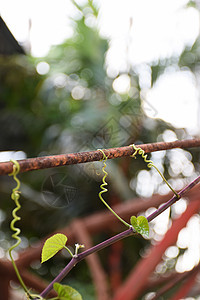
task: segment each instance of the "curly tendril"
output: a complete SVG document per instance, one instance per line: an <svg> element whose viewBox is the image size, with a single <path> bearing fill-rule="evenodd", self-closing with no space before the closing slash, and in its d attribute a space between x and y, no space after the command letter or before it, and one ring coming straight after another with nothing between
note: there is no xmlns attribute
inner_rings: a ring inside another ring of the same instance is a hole
<svg viewBox="0 0 200 300"><path fill-rule="evenodd" d="M15 232L12 236L16 241L16 243L12 246L8 250L11 261L14 268L19 281L22 287L27 295L28 299L33 299L32 295L29 292L25 284L22 279L18 269L16 265L12 255L12 251L18 246L19 246L21 242L21 238L19 236L21 230L15 226L15 223L21 219L17 214L17 212L21 207L20 202L19 204L20 193L19 188L20 190L20 182L18 178L17 177L18 172L19 174L20 168L19 164L17 161L13 160L10 161L13 162L13 172L8 176L13 176L13 179L16 181L17 185L12 191L11 198L15 203L16 207L13 209L12 213L13 219L10 224L10 226L11 230Z"/></svg>
<svg viewBox="0 0 200 300"><path fill-rule="evenodd" d="M101 191L99 193L99 197L100 199L104 204L118 219L125 225L130 228L131 227L133 227L125 221L110 207L104 199L103 200L102 194L108 191L108 189L104 187L108 185L106 181L106 178L108 174L105 169L106 167L106 165L107 157L102 149L98 149L98 151L100 151L103 155L103 157L101 161L103 161L103 164L102 171L104 174L104 176L102 180L103 183L100 185Z"/></svg>
<svg viewBox="0 0 200 300"><path fill-rule="evenodd" d="M132 158L133 156L136 160L136 157L134 157L138 154L141 155L144 160L147 164L147 167L150 168L154 167L159 174L162 178L164 181L172 191L179 200L180 196L173 188L169 183L164 176L154 164L152 160L148 160L147 158L147 154L145 154L145 151L139 147L137 147L133 144L129 146L132 146L135 151L131 156Z"/></svg>

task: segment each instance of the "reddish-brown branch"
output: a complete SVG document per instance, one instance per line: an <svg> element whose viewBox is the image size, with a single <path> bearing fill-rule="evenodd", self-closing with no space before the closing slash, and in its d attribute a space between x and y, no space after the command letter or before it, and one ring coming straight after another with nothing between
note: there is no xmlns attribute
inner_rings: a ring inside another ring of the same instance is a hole
<svg viewBox="0 0 200 300"><path fill-rule="evenodd" d="M109 274L111 290L114 291L121 285L122 281L122 265L121 261L123 250L123 241L119 241L110 246L109 261Z"/></svg>
<svg viewBox="0 0 200 300"><path fill-rule="evenodd" d="M200 268L200 265L198 265L198 266L189 272L188 273L190 274L187 274L186 279L184 282L184 283L175 294L170 300L174 300L185 299L188 294L193 286L194 286L196 279L198 273Z"/></svg>
<svg viewBox="0 0 200 300"><path fill-rule="evenodd" d="M165 195L155 195L148 199L143 200L140 198L135 198L131 200L124 203L113 206L114 211L127 221L129 221L131 215L137 215L139 212L144 211L150 207L157 207L161 204L167 201L172 193ZM89 234L95 234L104 230L107 230L109 223L109 228L112 229L112 227L115 231L119 229L123 226L113 214L107 210L102 211L86 217L81 220ZM32 261L39 258L43 244L43 241L40 241L37 248L37 245L28 248L19 254L19 258L17 261L19 266L24 267L28 267ZM73 227L69 225L68 227L58 230L67 236L70 244L73 244L75 241L75 237L76 233ZM193 195L191 190L188 195ZM44 238L44 242L45 240L50 236L48 236ZM197 188L193 188L197 192Z"/></svg>
<svg viewBox="0 0 200 300"><path fill-rule="evenodd" d="M163 295L170 290L179 283L186 280L187 282L181 285L181 287L171 299L172 300L174 300L183 299L185 295L186 296L189 290L190 290L194 283L196 276L200 269L200 264L199 264L190 271L189 271L182 273L173 273L177 275L176 276L167 282L156 294L152 299L152 300L156 300L160 299L162 295Z"/></svg>
<svg viewBox="0 0 200 300"><path fill-rule="evenodd" d="M172 194L172 193L165 195L155 195L148 199L143 200L140 198L135 198L131 200L124 203L113 206L114 211L119 215L128 223L131 215L136 215L142 211L144 211L150 207L157 207L168 200ZM109 224L109 229L120 230L123 225L119 221L111 212L106 210L86 217L81 220L83 222L86 229L92 235L107 229ZM18 265L22 267L28 267L32 261L37 260L40 255L43 243L49 236L47 236L35 246L27 248L27 249L19 254ZM72 226L69 225L68 227L58 230L67 236L70 244L73 244L75 241L75 232ZM187 195L191 201L195 200L196 196L199 192L199 186L195 186Z"/></svg>
<svg viewBox="0 0 200 300"><path fill-rule="evenodd" d="M0 290L1 292L0 299L9 299L9 288L10 278L9 278L5 276L4 277L0 277Z"/></svg>
<svg viewBox="0 0 200 300"><path fill-rule="evenodd" d="M156 266L160 261L164 252L170 245L174 244L177 238L179 232L187 223L191 216L195 213L199 211L200 207L199 197L197 194L196 200L191 202L188 206L186 211L177 219L173 221L172 225L161 242L153 247L152 248L149 255L141 260L140 260L123 285L119 289L116 294L113 300L119 300L124 299L129 300L138 299L138 298L144 290L144 288L148 281L149 275L152 273Z"/></svg>
<svg viewBox="0 0 200 300"><path fill-rule="evenodd" d="M151 199L143 201L141 199L137 198L123 204L117 205L113 207L116 212L121 215L126 219L130 217L130 215L135 214L135 215L139 212L144 210L149 207L153 207L157 206L166 201L169 197L169 195L159 196L161 195L154 195ZM89 217L87 217L81 220L83 223L87 231L91 234L95 234L95 233L107 228L108 224L116 230L119 229L115 227L120 224L116 218L109 212L101 212ZM28 248L24 252L20 254L20 258L17 261L18 266L24 276L23 268L28 267L32 261L39 258L42 246L42 242L40 242L37 248ZM67 235L69 239L69 243L72 244L76 235L76 233L73 227L74 226L70 226L65 229L59 231ZM198 192L199 187L195 186L188 194L189 199L191 204L194 200L196 203L196 199ZM2 272L4 272L1 264L0 266L0 276ZM28 286L30 286L26 279L23 275L23 277ZM34 288L34 284L32 282L31 286ZM37 279L36 284L37 286ZM1 261L0 259L0 265Z"/></svg>
<svg viewBox="0 0 200 300"><path fill-rule="evenodd" d="M110 299L108 291L107 280L107 278L105 273L102 267L97 253L93 253L93 254L87 257L86 260L90 269L91 274L93 279L94 285L96 289L97 297L98 300L106 300ZM85 248L88 249L92 247L92 241L85 227L84 223L80 220L77 220L72 223L73 228L76 233L76 237L78 238L78 242L82 244L84 244Z"/></svg>
<svg viewBox="0 0 200 300"><path fill-rule="evenodd" d="M117 242L110 246L108 257L108 270L110 282L111 291L114 291L121 285L122 281L122 262L121 262L123 251L123 241L121 240ZM110 195L109 201L109 205L113 206L118 204L121 203L121 199L116 195L113 193L114 194ZM127 158L122 160L125 162L129 161L131 161ZM112 233L115 234L117 230L113 229L112 228ZM124 165L123 163L122 166Z"/></svg>
<svg viewBox="0 0 200 300"><path fill-rule="evenodd" d="M103 158L101 152L97 150L98 151L94 151L78 153L45 157L41 157L18 161L20 165L21 172L31 171L32 170L48 168L66 165L82 163L101 160ZM177 141L168 143L160 143L141 145L139 146L147 153L155 151L164 150L175 148L185 148L196 147L200 146L200 139L194 140ZM124 156L128 156L133 153L133 149L130 145L126 147L116 148L104 150L105 153L109 160L111 159ZM35 278L35 285L33 278L31 278L29 273L22 269L22 276L27 285L34 287L34 285L38 286L38 280L39 279ZM12 172L13 165L10 161L5 163L0 163L0 175L8 174ZM36 254L38 258L38 249L34 249L30 254L28 261L32 261L36 258L35 256ZM84 226L86 230L86 234L89 227L91 233L94 233L95 229L91 224L87 224L87 220L86 218ZM25 254L25 257L21 257L18 261L20 267L20 262L23 267L27 264L27 259L25 263L20 260L23 259L27 256ZM72 230L66 234L74 239L75 233L71 227ZM130 210L124 212L122 206L122 215L123 213L127 216L130 215ZM109 218L113 219L113 217L109 212L106 216L107 216L107 222ZM96 219L91 221L99 226L99 225ZM103 219L102 227L106 225L105 219L101 218ZM149 208L149 202L147 206ZM42 285L45 284L41 282ZM17 278L13 278L14 280Z"/></svg>
<svg viewBox="0 0 200 300"><path fill-rule="evenodd" d="M34 274L27 271L25 269L19 268L20 273L26 285L33 290L37 290L35 291L40 292L47 286L47 282L42 279ZM3 282L4 279L9 280L9 281L12 280L18 283L19 282L14 269L11 262L10 261L6 261L0 260L0 282ZM51 297L56 296L56 293L53 291L51 291L50 295L53 296ZM5 297L1 298L0 296L0 299L9 299Z"/></svg>
<svg viewBox="0 0 200 300"><path fill-rule="evenodd" d="M172 281L180 275L180 274L174 271L172 272L168 271L167 273L155 275L156 274L152 274L152 277L150 277L148 283L146 285L146 290L149 291L155 289L164 285L167 283Z"/></svg>
<svg viewBox="0 0 200 300"><path fill-rule="evenodd" d="M84 152L49 156L39 157L22 160L19 160L18 162L20 166L20 172L24 172L48 168L52 168L61 166L68 165L83 163L95 161L100 161L103 157L103 153L97 150L95 151ZM185 148L200 147L200 139L192 139L190 140L183 140L179 141L179 140L171 142L161 142L155 143L138 145L147 153L176 148ZM105 154L108 158L108 159L112 159L126 156L130 156L133 152L133 146L124 146L126 147L113 148L104 150ZM2 162L0 165L0 175L5 175L11 173L13 169L13 162Z"/></svg>

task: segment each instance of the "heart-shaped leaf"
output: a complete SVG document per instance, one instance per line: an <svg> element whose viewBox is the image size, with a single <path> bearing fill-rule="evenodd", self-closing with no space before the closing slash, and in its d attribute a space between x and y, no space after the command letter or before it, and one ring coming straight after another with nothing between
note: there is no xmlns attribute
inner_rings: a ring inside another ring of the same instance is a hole
<svg viewBox="0 0 200 300"><path fill-rule="evenodd" d="M58 297L55 299L64 300L82 300L82 297L78 291L77 291L73 288L67 285L62 285L58 283L54 283L53 288L54 286L54 290L58 293Z"/></svg>
<svg viewBox="0 0 200 300"><path fill-rule="evenodd" d="M42 263L48 260L56 254L59 250L63 249L67 241L67 237L63 234L59 233L54 235L45 241L42 251L41 259L41 263Z"/></svg>
<svg viewBox="0 0 200 300"><path fill-rule="evenodd" d="M136 218L135 216L132 216L130 220L131 224L135 230L137 232L142 235L142 236L146 238L147 237L149 236L149 226L148 221L144 216L140 216Z"/></svg>

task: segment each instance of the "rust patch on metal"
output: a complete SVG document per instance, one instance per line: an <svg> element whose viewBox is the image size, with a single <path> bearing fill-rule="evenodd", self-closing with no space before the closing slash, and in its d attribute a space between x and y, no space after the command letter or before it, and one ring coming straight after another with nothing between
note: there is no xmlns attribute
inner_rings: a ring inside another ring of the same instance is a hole
<svg viewBox="0 0 200 300"><path fill-rule="evenodd" d="M67 154L39 157L22 160L19 160L18 162L20 166L20 172L26 172L34 170L57 167L67 165L77 164L91 162L96 161L100 161L103 157L101 151L95 150L96 151L83 152ZM162 142L147 144L143 144L138 146L141 148L147 153L158 151L171 149L176 148L185 148L200 147L200 139L192 139L190 140L185 140L179 141L179 140L171 142ZM132 146L127 146L123 147L107 149L103 149L108 159L112 159L129 156L133 154L133 150ZM13 162L2 162L0 165L0 175L5 175L11 173L13 169Z"/></svg>

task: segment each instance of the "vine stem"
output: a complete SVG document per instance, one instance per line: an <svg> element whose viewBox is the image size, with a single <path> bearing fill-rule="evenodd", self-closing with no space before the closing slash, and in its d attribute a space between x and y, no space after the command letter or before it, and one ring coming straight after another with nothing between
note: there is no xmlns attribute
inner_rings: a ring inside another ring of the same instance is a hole
<svg viewBox="0 0 200 300"><path fill-rule="evenodd" d="M99 193L99 197L100 199L104 204L110 211L117 218L126 226L129 228L132 226L124 220L109 206L107 202L103 199L102 194L108 191L108 190L104 187L108 185L106 181L106 178L108 175L107 171L105 170L106 166L107 157L102 149L98 149L103 155L103 164L102 171L104 174L102 181L102 182L101 186L100 184L101 190Z"/></svg>
<svg viewBox="0 0 200 300"><path fill-rule="evenodd" d="M197 184L200 182L200 176L199 176L195 179L188 185L184 188L178 193L179 197L178 197L175 195L167 202L161 206L155 211L150 215L147 218L148 222L150 222L154 219L164 211L171 206L182 197Z"/></svg>
<svg viewBox="0 0 200 300"><path fill-rule="evenodd" d="M40 295L41 297L45 297L51 290L53 288L53 284L56 282L60 282L70 271L77 263L84 259L89 255L93 253L97 252L122 239L134 234L137 234L133 229L132 227L127 230L120 233L114 236L89 249L84 251L81 253L76 256L78 257L73 257L63 270L60 273L45 289ZM190 190L197 184L200 182L200 176L199 176L194 180L178 193L179 197L175 195L167 202L150 215L147 218L148 222L150 222L172 205L178 200L179 200Z"/></svg>
<svg viewBox="0 0 200 300"><path fill-rule="evenodd" d="M20 172L24 172L41 169L58 167L60 166L76 164L102 160L103 154L98 150L94 151L84 152L65 154L50 156L46 156L26 159L22 160L18 160L20 167ZM192 139L188 140L178 140L171 142L162 142L147 144L139 144L140 148L144 150L146 154L147 153L158 151L171 149L176 148L185 148L200 147L200 139ZM133 150L132 146L126 146L124 147L112 148L104 150L106 156L110 159L114 159L116 158L129 156L133 154ZM8 174L12 172L12 162L2 162L0 165L0 175L4 175Z"/></svg>
<svg viewBox="0 0 200 300"><path fill-rule="evenodd" d="M133 144L131 145L135 151L131 156L131 157L136 158L136 155L137 153L142 156L142 157L147 164L148 168L150 168L154 167L155 169L159 174L164 181L173 192L177 198L181 197L179 195L173 188L169 183L164 176L154 164L152 160L148 160L147 157L147 155L144 150L139 147L137 147Z"/></svg>
<svg viewBox="0 0 200 300"><path fill-rule="evenodd" d="M41 297L45 297L51 290L53 288L53 284L56 282L60 282L71 270L76 264L84 259L89 255L93 253L97 252L120 240L133 234L134 233L132 228L129 228L129 229L114 236L94 246L89 249L84 251L76 256L74 256L66 266L60 273L45 289L40 295Z"/></svg>
<svg viewBox="0 0 200 300"><path fill-rule="evenodd" d="M68 247L64 246L65 249L67 250L71 257L73 257L74 256L70 249Z"/></svg>
<svg viewBox="0 0 200 300"><path fill-rule="evenodd" d="M29 297L29 299L33 299L33 298L29 292L20 274L16 264L13 258L12 253L13 250L20 245L21 241L20 235L21 231L18 227L16 227L15 223L21 219L17 214L21 207L19 200L20 196L20 190L19 192L20 186L20 182L16 175L20 172L20 167L17 161L13 160L11 160L11 161L13 165L13 169L12 173L9 174L9 176L13 176L13 178L16 182L16 186L12 191L11 198L14 202L16 206L13 210L12 213L13 219L10 224L10 229L15 232L11 235L16 241L14 245L9 248L8 252L13 266L18 279L21 285L25 292Z"/></svg>

